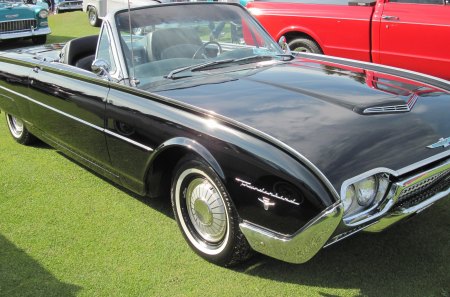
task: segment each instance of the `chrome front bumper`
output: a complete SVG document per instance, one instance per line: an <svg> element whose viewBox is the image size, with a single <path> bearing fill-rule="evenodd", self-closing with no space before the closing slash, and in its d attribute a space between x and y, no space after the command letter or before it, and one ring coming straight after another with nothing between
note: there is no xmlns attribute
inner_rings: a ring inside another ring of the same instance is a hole
<svg viewBox="0 0 450 297"><path fill-rule="evenodd" d="M47 35L51 33L51 31L49 27L45 28L43 28L27 31L20 32L6 33L0 33L0 40L4 40L18 38L23 38L37 36L43 35Z"/></svg>
<svg viewBox="0 0 450 297"><path fill-rule="evenodd" d="M340 203L336 203L325 210L307 225L292 236L287 236L273 232L245 221L240 224L240 228L252 248L256 251L274 258L291 263L303 263L311 259L324 245L333 233L340 222L342 218L342 208Z"/></svg>
<svg viewBox="0 0 450 297"><path fill-rule="evenodd" d="M290 236L283 235L266 229L246 221L240 224L240 228L252 248L256 251L280 260L293 263L303 263L311 259L322 247L326 247L361 231L378 232L401 220L421 212L438 201L450 196L450 158L434 167L416 174L408 175L392 185L390 193L376 211L361 218L351 226L346 226L347 230L331 238L339 224L343 224L343 209L341 203L336 203L325 210L302 229Z"/></svg>

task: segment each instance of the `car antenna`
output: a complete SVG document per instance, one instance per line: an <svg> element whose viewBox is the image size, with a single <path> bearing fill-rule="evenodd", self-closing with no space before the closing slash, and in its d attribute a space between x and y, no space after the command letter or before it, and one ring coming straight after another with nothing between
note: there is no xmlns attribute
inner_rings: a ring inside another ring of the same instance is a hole
<svg viewBox="0 0 450 297"><path fill-rule="evenodd" d="M131 55L132 77L130 78L130 82L133 87L136 87L140 83L138 79L136 79L135 74L134 56L133 43L133 35L131 23L131 13L130 0L127 1L128 9L128 18L129 28L131 47ZM126 45L127 44L123 45L126 46Z"/></svg>

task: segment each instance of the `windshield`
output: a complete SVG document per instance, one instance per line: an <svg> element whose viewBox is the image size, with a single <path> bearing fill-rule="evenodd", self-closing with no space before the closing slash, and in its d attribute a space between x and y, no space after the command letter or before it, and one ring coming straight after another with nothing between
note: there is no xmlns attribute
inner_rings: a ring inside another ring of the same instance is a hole
<svg viewBox="0 0 450 297"><path fill-rule="evenodd" d="M235 5L212 3L189 3L180 5L157 6L132 10L130 20L128 11L122 11L116 14L116 23L129 74L144 84L163 79L174 79L189 76L207 70L217 69L221 71L227 67L271 60L280 60L283 53L279 47L249 15L242 7Z"/></svg>

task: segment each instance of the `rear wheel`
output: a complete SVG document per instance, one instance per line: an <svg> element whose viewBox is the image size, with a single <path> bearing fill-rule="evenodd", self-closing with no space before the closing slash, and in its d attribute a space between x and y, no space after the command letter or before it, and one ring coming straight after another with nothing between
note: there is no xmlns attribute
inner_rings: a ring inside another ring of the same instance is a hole
<svg viewBox="0 0 450 297"><path fill-rule="evenodd" d="M90 25L95 27L99 27L101 24L101 20L98 16L98 15L97 11L95 7L90 7L88 11L88 16Z"/></svg>
<svg viewBox="0 0 450 297"><path fill-rule="evenodd" d="M23 121L20 119L12 115L8 114L6 114L6 119L8 126L10 132L12 136L18 143L26 145L29 145L35 142L36 138L29 132L25 126Z"/></svg>
<svg viewBox="0 0 450 297"><path fill-rule="evenodd" d="M203 258L218 265L229 266L239 263L251 257L251 248L239 228L239 223L237 213L223 184L215 172L202 160L191 155L182 159L178 164L173 179L171 193L172 205L176 220L185 238L193 250Z"/></svg>
<svg viewBox="0 0 450 297"><path fill-rule="evenodd" d="M318 44L314 41L308 38L296 38L289 41L288 45L291 51L301 52L314 53L319 54L323 54L323 53Z"/></svg>

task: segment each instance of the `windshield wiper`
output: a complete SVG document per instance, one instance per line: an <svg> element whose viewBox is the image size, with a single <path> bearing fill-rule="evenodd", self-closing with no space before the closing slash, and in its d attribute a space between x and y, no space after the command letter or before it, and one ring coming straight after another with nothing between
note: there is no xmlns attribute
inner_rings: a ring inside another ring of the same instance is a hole
<svg viewBox="0 0 450 297"><path fill-rule="evenodd" d="M224 59L222 60L212 61L204 63L192 65L180 68L174 69L164 78L173 79L175 74L188 70L193 71L197 71L204 68L214 65L217 65L232 62L235 60L233 59Z"/></svg>
<svg viewBox="0 0 450 297"><path fill-rule="evenodd" d="M277 57L282 57L282 62L287 60L283 58L288 58L288 60L294 59L294 56L289 54L280 54L276 55L254 55L236 59L226 59L214 61L193 65L188 66L176 69L171 71L165 78L174 79L174 75L188 70L192 72L203 70L207 69L213 66L230 63L237 64L243 64L250 63L256 61L262 61L271 60Z"/></svg>

